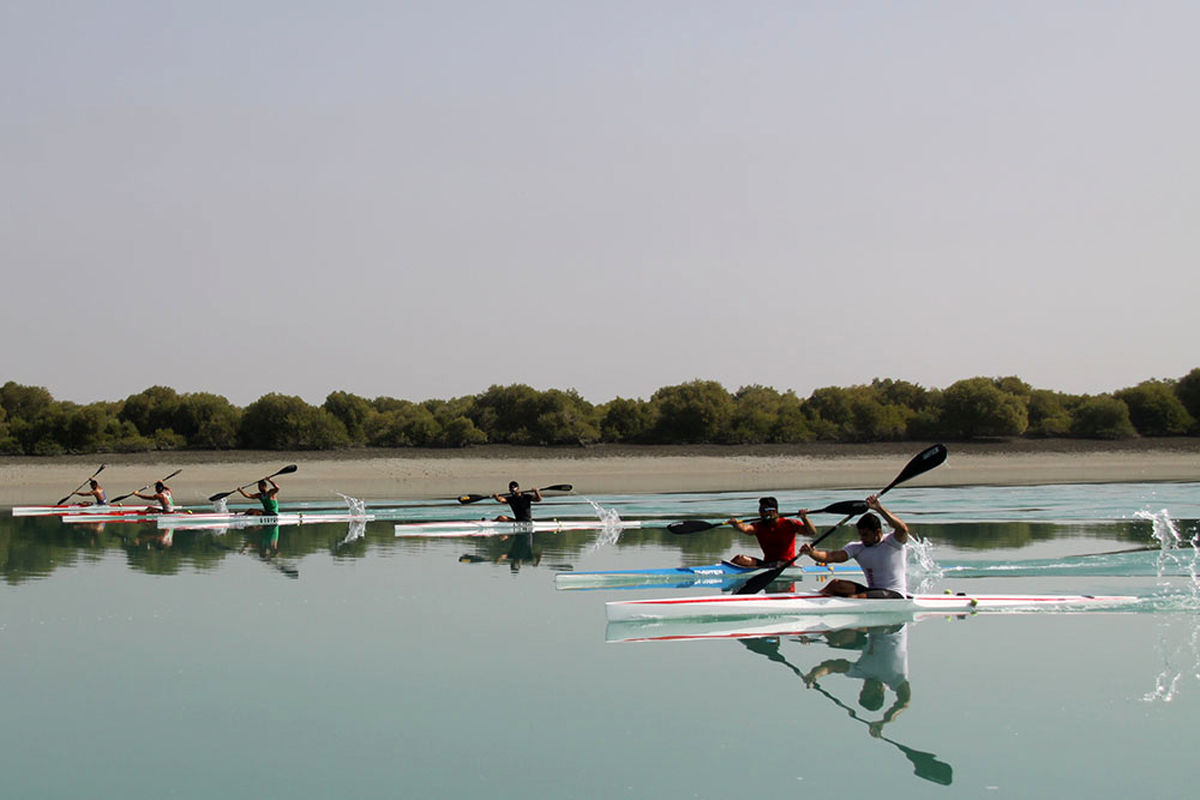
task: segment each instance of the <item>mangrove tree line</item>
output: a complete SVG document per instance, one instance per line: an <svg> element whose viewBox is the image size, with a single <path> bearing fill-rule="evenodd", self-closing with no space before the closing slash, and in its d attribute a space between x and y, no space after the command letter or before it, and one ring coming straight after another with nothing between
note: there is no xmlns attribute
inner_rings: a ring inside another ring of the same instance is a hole
<svg viewBox="0 0 1200 800"><path fill-rule="evenodd" d="M367 398L336 390L317 407L296 396L266 394L243 408L210 393L182 393L157 385L119 401L82 404L55 400L48 389L9 382L0 387L0 453L29 455L191 449L219 450L236 449L284 450L412 447L455 448L492 443L548 446L605 443L670 444L727 444L957 440L999 437L1068 437L1098 439L1200 435L1200 366L1179 379L1154 379L1101 395L1074 395L1033 387L1018 377L972 377L938 390L901 380L877 379L865 385L819 388L806 398L755 384L731 392L716 381L698 380L659 389L648 399L619 398L593 405L573 390L539 390L520 384L491 387L478 395L415 402L388 397Z"/></svg>

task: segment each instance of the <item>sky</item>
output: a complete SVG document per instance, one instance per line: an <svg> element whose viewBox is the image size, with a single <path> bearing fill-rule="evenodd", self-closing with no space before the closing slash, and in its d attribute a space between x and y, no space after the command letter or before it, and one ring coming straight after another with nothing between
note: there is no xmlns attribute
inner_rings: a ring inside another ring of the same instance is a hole
<svg viewBox="0 0 1200 800"><path fill-rule="evenodd" d="M1193 2L743 2L387 1L223 0L4 1L0 11L0 380L46 387L62 401L118 400L154 385L221 394L241 406L273 391L320 403L331 390L418 400L476 394L497 383L571 389L598 403L700 378L798 392L893 377L940 389L964 377L1017 375L1039 388L1089 394L1182 375L1200 365L1195 307L1200 297L1199 5Z"/></svg>

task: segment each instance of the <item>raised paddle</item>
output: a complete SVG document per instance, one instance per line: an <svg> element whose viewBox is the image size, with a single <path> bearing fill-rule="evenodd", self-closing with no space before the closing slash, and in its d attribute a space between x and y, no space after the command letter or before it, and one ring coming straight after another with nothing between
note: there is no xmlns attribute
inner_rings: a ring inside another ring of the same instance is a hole
<svg viewBox="0 0 1200 800"><path fill-rule="evenodd" d="M727 524L728 520L717 522L710 522L702 520L685 520L669 524L667 528L671 533L679 535L697 533L713 529ZM865 513L868 509L864 501L841 501L820 509L807 511L811 514L825 513L847 515L856 515ZM744 522L751 523L759 521L764 517L757 517Z"/></svg>
<svg viewBox="0 0 1200 800"><path fill-rule="evenodd" d="M240 490L257 484L260 481L254 481L243 485L230 491L214 494L207 499L211 502L216 502ZM293 473L297 471L298 467L295 463L284 467L260 480L266 480L280 475Z"/></svg>
<svg viewBox="0 0 1200 800"><path fill-rule="evenodd" d="M106 468L106 464L101 464L99 468L95 471L91 477L82 483L72 492L65 497L59 500L55 505L63 505L73 496L98 475L102 471Z"/></svg>
<svg viewBox="0 0 1200 800"><path fill-rule="evenodd" d="M110 504L115 504L136 494L154 485L154 483L150 483L132 492L114 498L109 501ZM182 472L182 468L176 470L163 478L159 482L164 483L176 475Z"/></svg>
<svg viewBox="0 0 1200 800"><path fill-rule="evenodd" d="M907 464L896 478L877 494L882 495L898 484L907 481L936 467L946 461L947 451L944 445L936 444L918 454ZM799 558L799 554L779 566L749 578L746 583L732 593L736 594L753 594L763 590L774 581ZM836 524L814 539L810 546L814 546L826 538L853 517L861 515L861 510L847 515Z"/></svg>
<svg viewBox="0 0 1200 800"><path fill-rule="evenodd" d="M460 503L465 504L474 503L492 497L492 494L467 494L462 495L457 498ZM539 492L554 491L562 491L567 492L572 491L573 486L569 484L559 484L545 487L536 490ZM511 496L511 493L504 493L499 496L506 497Z"/></svg>

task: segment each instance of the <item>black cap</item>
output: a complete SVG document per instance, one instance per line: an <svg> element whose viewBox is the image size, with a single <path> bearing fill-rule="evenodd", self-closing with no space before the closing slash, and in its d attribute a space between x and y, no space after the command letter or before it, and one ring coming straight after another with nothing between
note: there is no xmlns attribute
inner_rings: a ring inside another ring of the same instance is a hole
<svg viewBox="0 0 1200 800"><path fill-rule="evenodd" d="M760 498L759 505L760 510L769 508L778 510L778 500L774 497L768 496Z"/></svg>

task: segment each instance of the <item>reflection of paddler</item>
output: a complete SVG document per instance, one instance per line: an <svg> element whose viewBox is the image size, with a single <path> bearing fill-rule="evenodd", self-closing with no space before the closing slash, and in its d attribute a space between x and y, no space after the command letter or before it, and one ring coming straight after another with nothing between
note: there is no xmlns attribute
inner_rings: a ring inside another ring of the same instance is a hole
<svg viewBox="0 0 1200 800"><path fill-rule="evenodd" d="M247 533L240 552L245 552L253 540L257 539L258 543L255 549L264 557L271 557L279 552L279 540L280 530L278 525L265 526L261 531Z"/></svg>
<svg viewBox="0 0 1200 800"><path fill-rule="evenodd" d="M518 571L521 565L527 562L536 566L540 561L540 553L535 553L533 546L533 533L518 533L506 538L511 538L511 542L506 552L497 557L496 563L508 562L513 573Z"/></svg>
<svg viewBox="0 0 1200 800"><path fill-rule="evenodd" d="M890 688L896 695L895 701L877 722L869 723L872 736L879 736L884 725L892 721L911 703L911 686L908 679L907 626L902 623L895 626L870 628L857 632L860 637L853 643L834 645L862 650L862 655L853 663L846 659L832 659L821 663L804 676L805 684L811 687L821 678L831 674L841 674L863 681L858 700L861 707L870 711L877 711L882 708L886 693L885 688Z"/></svg>

